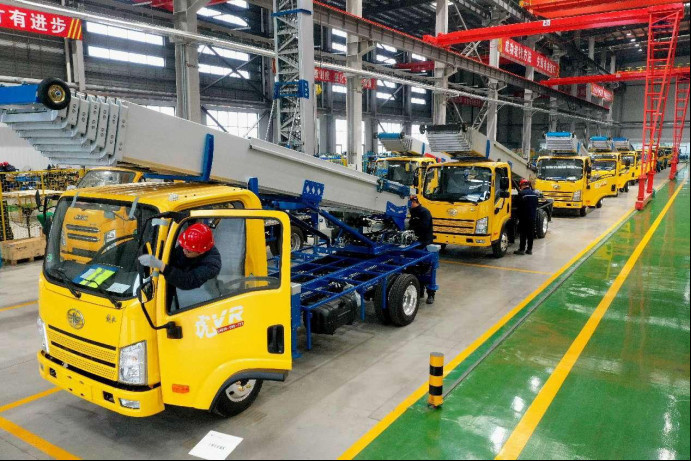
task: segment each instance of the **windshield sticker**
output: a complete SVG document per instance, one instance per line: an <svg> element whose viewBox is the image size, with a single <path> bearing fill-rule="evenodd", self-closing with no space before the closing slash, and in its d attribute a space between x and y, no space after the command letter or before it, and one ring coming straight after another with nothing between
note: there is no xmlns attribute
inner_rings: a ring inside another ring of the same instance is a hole
<svg viewBox="0 0 691 461"><path fill-rule="evenodd" d="M99 266L92 266L73 280L74 283L91 287L99 287L113 275L118 271L113 268L108 267L97 265Z"/></svg>
<svg viewBox="0 0 691 461"><path fill-rule="evenodd" d="M131 286L126 284L120 283L114 283L109 287L108 287L107 291L109 291L120 294L125 293L130 287Z"/></svg>
<svg viewBox="0 0 691 461"><path fill-rule="evenodd" d="M211 316L205 315L199 315L196 324L196 333L198 337L202 339L207 338L211 338L219 334L239 328L244 326L244 321L242 317L244 309L241 305L230 309L224 309L218 317L215 313Z"/></svg>

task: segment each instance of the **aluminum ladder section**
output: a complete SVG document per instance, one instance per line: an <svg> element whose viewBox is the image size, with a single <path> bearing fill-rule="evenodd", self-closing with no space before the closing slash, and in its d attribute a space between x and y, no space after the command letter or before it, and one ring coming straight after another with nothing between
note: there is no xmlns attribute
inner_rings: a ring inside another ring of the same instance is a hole
<svg viewBox="0 0 691 461"><path fill-rule="evenodd" d="M619 151L625 152L632 151L634 150L628 138L620 137L616 137L612 139L615 149Z"/></svg>
<svg viewBox="0 0 691 461"><path fill-rule="evenodd" d="M451 125L441 126L427 126L426 133L431 149L436 152L445 152L452 156L462 156L473 155L482 156L494 161L503 161L510 164L513 174L522 178L530 178L532 173L527 166L527 160L498 142L489 140L489 138L478 130L471 128L464 129L459 125Z"/></svg>
<svg viewBox="0 0 691 461"><path fill-rule="evenodd" d="M409 156L421 156L430 155L435 157L439 157L439 153L431 150L428 144L414 137L408 136L403 133L380 133L377 137L387 151Z"/></svg>
<svg viewBox="0 0 691 461"><path fill-rule="evenodd" d="M587 156L588 152L582 144L574 134L569 132L549 132L545 134L545 149L554 153L569 153L578 156Z"/></svg>
<svg viewBox="0 0 691 461"><path fill-rule="evenodd" d="M614 151L614 145L612 141L609 137L603 136L594 136L590 138L590 146L591 150L611 152Z"/></svg>
<svg viewBox="0 0 691 461"><path fill-rule="evenodd" d="M5 123L54 164L93 167L126 162L151 168L160 172L199 175L206 134L214 135L214 156L211 178L220 181L245 187L251 177L259 178L260 193L301 196L306 179L326 185L321 205L369 213L386 213L388 203L399 207L407 205L407 198L391 192L378 191L376 177L258 139L247 139L221 132L193 122L164 114L119 99L73 94L69 106L61 110L50 110L38 104L21 107L12 106L0 107L0 122Z"/></svg>

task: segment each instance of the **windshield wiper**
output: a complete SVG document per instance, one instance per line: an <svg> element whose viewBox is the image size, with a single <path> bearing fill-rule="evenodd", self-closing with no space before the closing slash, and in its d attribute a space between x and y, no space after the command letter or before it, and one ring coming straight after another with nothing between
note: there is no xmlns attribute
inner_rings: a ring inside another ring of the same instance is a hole
<svg viewBox="0 0 691 461"><path fill-rule="evenodd" d="M111 302L115 308L120 308L122 305L122 303L116 299L106 290L100 285L97 283L93 281L86 285L87 287L94 288ZM95 284L95 286L91 286L91 283Z"/></svg>
<svg viewBox="0 0 691 461"><path fill-rule="evenodd" d="M71 293L75 298L80 299L82 294L81 292L77 290L77 286L73 281L68 278L63 269L59 268L54 268L49 271L50 274L58 274L59 278L64 282L66 287L68 288Z"/></svg>

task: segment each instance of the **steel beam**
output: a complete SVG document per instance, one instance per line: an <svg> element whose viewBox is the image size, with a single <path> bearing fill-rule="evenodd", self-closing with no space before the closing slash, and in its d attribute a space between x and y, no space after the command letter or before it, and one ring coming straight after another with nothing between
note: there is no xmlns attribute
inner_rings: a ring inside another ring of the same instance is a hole
<svg viewBox="0 0 691 461"><path fill-rule="evenodd" d="M447 34L439 35L435 37L427 35L422 38L428 43L444 47L483 40L524 36L537 35L548 33L622 26L636 24L647 23L651 14L663 14L667 12L683 11L683 4L677 3L667 5L657 6L632 10L602 13L515 24L504 25L454 32Z"/></svg>
<svg viewBox="0 0 691 461"><path fill-rule="evenodd" d="M523 5L526 9L532 13L546 18L550 18L572 16L578 16L586 14L627 10L671 3L670 0L617 0L613 1L593 0L526 0Z"/></svg>
<svg viewBox="0 0 691 461"><path fill-rule="evenodd" d="M429 44L416 37L384 26L375 22L347 13L340 9L314 0L314 8L315 22L325 26L342 30L349 33L416 54L422 55L436 62L443 62L452 67L488 78L493 78L504 84L531 90L538 94L555 98L580 111L599 113L606 113L608 109L600 105L594 104L568 94L542 85L501 69L495 68L451 50Z"/></svg>
<svg viewBox="0 0 691 461"><path fill-rule="evenodd" d="M432 118L434 124L439 125L446 123L447 113L447 105L446 107L447 97L445 93L437 92L433 94ZM449 22L448 7L448 0L437 0L436 5L436 14L435 33L442 34L448 33ZM442 62L435 63L434 75L437 87L444 89L448 88L449 78L446 69L446 65Z"/></svg>
<svg viewBox="0 0 691 461"><path fill-rule="evenodd" d="M555 78L546 80L541 82L543 85L554 86L578 84L599 83L618 82L645 80L646 76L646 71L621 71L606 75L595 75ZM672 69L670 75L672 78L688 76L691 71L691 67L676 67Z"/></svg>

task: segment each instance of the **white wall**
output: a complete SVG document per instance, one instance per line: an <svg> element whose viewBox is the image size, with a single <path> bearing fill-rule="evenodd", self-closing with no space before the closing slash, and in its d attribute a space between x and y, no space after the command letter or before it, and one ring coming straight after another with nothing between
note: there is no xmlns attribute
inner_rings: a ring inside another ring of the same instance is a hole
<svg viewBox="0 0 691 461"><path fill-rule="evenodd" d="M0 123L0 163L4 162L8 162L23 171L27 167L32 170L42 170L46 168L49 161L24 140L20 138L6 125Z"/></svg>

